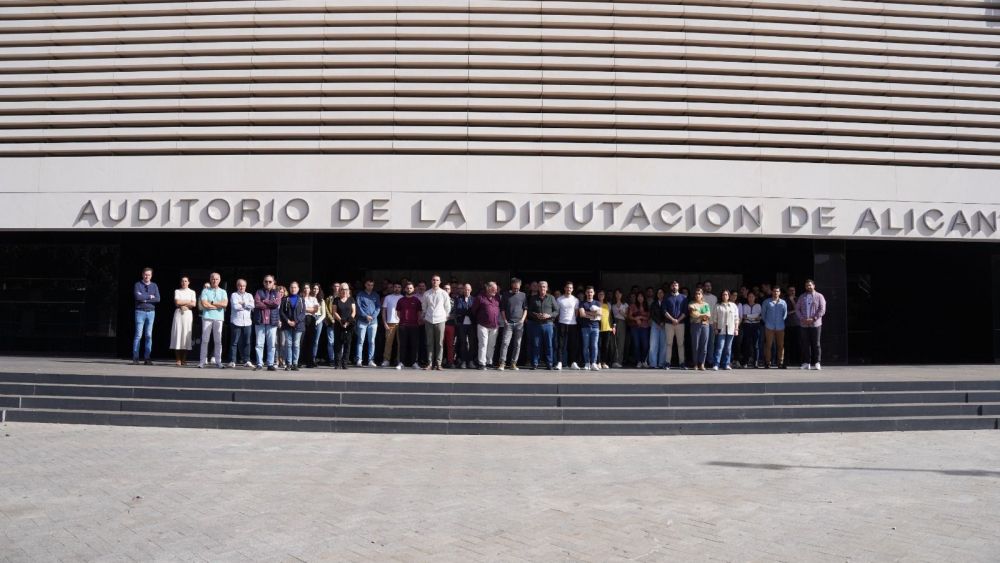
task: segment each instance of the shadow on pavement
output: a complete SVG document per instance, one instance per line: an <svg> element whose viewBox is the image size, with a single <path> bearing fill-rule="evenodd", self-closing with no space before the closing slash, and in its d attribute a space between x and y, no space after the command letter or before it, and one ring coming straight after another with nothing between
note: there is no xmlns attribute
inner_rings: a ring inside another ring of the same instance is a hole
<svg viewBox="0 0 1000 563"><path fill-rule="evenodd" d="M854 471L899 472L911 472L934 473L951 476L991 477L1000 478L1000 471L969 469L931 469L866 467L832 466L791 465L758 463L750 463L719 461L706 462L706 465L722 467L773 470L778 471L792 469L812 469Z"/></svg>

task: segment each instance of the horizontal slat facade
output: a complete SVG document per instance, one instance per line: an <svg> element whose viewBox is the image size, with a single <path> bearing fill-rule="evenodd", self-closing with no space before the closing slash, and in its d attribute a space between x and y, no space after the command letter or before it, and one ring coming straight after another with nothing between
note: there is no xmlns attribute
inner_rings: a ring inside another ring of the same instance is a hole
<svg viewBox="0 0 1000 563"><path fill-rule="evenodd" d="M622 2L494 0L242 1L79 1L13 1L0 7L0 156L283 153L460 154L622 156L1000 168L1000 9L983 2L754 1Z"/></svg>

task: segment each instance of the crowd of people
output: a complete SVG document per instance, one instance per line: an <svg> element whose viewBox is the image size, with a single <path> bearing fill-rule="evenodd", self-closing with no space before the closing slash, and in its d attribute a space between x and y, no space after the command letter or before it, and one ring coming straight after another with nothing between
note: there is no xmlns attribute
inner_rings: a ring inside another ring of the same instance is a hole
<svg viewBox="0 0 1000 563"><path fill-rule="evenodd" d="M383 280L379 291L370 278L356 292L348 282L333 283L327 297L319 283L278 285L273 275L264 276L261 287L251 294L244 279L236 280L234 293L226 293L219 273L212 273L198 295L184 276L174 294L170 347L175 353L175 365L184 366L194 343L195 316L200 317L200 350L198 366L296 370L321 366L440 370L445 368L515 370L526 368L601 370L623 368L722 370L737 368L782 368L798 363L801 369L821 369L821 327L827 304L812 280L806 280L801 296L794 285L783 288L768 283L713 293L712 281L700 281L692 291L675 281L658 288L633 286L627 293L618 288L608 291L566 282L561 289L550 288L547 281L531 281L522 292L522 281L513 277L504 291L492 280L476 289L470 283L444 283L437 274L425 282ZM151 364L152 328L161 295L148 267L134 287L135 323L132 362ZM223 324L230 324L228 364L223 361Z"/></svg>

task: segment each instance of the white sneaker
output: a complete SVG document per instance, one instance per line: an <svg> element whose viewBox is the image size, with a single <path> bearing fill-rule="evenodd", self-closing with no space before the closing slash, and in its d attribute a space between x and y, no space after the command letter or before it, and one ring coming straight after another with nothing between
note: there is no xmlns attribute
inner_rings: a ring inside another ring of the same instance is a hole
<svg viewBox="0 0 1000 563"><path fill-rule="evenodd" d="M590 371L591 369L591 364L585 364L582 369L586 371ZM575 368L578 369L580 368Z"/></svg>
<svg viewBox="0 0 1000 563"><path fill-rule="evenodd" d="M357 360L354 365L356 366L354 367L362 367L362 362L361 360Z"/></svg>
<svg viewBox="0 0 1000 563"><path fill-rule="evenodd" d="M725 370L731 370L733 369L731 365L727 365L725 368Z"/></svg>
<svg viewBox="0 0 1000 563"><path fill-rule="evenodd" d="M598 364L594 363L596 364L592 364L592 370L597 371L599 371L601 368Z"/></svg>
<svg viewBox="0 0 1000 563"><path fill-rule="evenodd" d="M562 364L561 362L557 362L554 369L557 370L562 370Z"/></svg>
<svg viewBox="0 0 1000 563"><path fill-rule="evenodd" d="M367 367L372 368L378 367L375 363L374 361L369 361L367 365Z"/></svg>
<svg viewBox="0 0 1000 563"><path fill-rule="evenodd" d="M230 362L228 365L229 368L235 368L236 366L235 362Z"/></svg>
<svg viewBox="0 0 1000 563"><path fill-rule="evenodd" d="M384 361L381 363L381 367L384 368L388 367L389 366L389 362L388 361Z"/></svg>
<svg viewBox="0 0 1000 563"><path fill-rule="evenodd" d="M810 369L810 365L807 363L803 363L800 367L801 370L808 370Z"/></svg>
<svg viewBox="0 0 1000 563"><path fill-rule="evenodd" d="M666 370L670 370L672 368L668 365L667 365L662 369Z"/></svg>
<svg viewBox="0 0 1000 563"><path fill-rule="evenodd" d="M420 369L420 367L418 363L415 363L411 365L412 370L413 369Z"/></svg>
<svg viewBox="0 0 1000 563"><path fill-rule="evenodd" d="M249 361L244 364L244 367L251 368L255 367L253 366L255 365L251 362Z"/></svg>
<svg viewBox="0 0 1000 563"><path fill-rule="evenodd" d="M395 369L400 370L402 369L402 365L401 363L397 363L395 367Z"/></svg>
<svg viewBox="0 0 1000 563"><path fill-rule="evenodd" d="M713 366L712 369L714 371L718 371L719 369L720 368L716 365L717 366Z"/></svg>
<svg viewBox="0 0 1000 563"><path fill-rule="evenodd" d="M199 363L197 367L200 369L205 367L205 364L203 363Z"/></svg>
<svg viewBox="0 0 1000 563"><path fill-rule="evenodd" d="M575 370L579 370L580 368L580 366L575 362L571 363L569 370L570 369Z"/></svg>
<svg viewBox="0 0 1000 563"><path fill-rule="evenodd" d="M214 357L208 359L208 364L213 365L215 364L215 360Z"/></svg>
<svg viewBox="0 0 1000 563"><path fill-rule="evenodd" d="M815 370L820 370L822 369L820 364L818 363L811 368Z"/></svg>
<svg viewBox="0 0 1000 563"><path fill-rule="evenodd" d="M498 371L504 371L505 369L505 364L501 362L497 368Z"/></svg>

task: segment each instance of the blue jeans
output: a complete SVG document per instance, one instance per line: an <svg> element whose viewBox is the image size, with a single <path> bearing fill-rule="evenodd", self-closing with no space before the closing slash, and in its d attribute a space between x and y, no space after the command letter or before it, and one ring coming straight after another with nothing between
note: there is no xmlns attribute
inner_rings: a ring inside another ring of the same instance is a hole
<svg viewBox="0 0 1000 563"><path fill-rule="evenodd" d="M139 360L139 349L140 341L145 337L144 359L149 360L151 354L153 325L155 317L155 311L145 311L135 310L135 332L133 345L132 360Z"/></svg>
<svg viewBox="0 0 1000 563"><path fill-rule="evenodd" d="M544 344L545 358L546 365L550 367L554 365L553 358L553 346L554 328L552 322L542 323L532 321L528 323L529 337L532 343L531 360L531 365L536 368L539 363L541 350Z"/></svg>
<svg viewBox="0 0 1000 563"><path fill-rule="evenodd" d="M324 329L326 333L326 346L328 358L328 364L333 366L335 362L335 336L336 330L334 325L325 325Z"/></svg>
<svg viewBox="0 0 1000 563"><path fill-rule="evenodd" d="M718 334L715 338L716 345L715 356L715 365L721 369L724 369L729 366L731 359L731 351L734 335L730 334Z"/></svg>
<svg viewBox="0 0 1000 563"><path fill-rule="evenodd" d="M319 345L326 327L324 323L318 323L315 327L315 331L314 338L312 344L312 354L313 364L317 363L317 354L319 349Z"/></svg>
<svg viewBox="0 0 1000 563"><path fill-rule="evenodd" d="M243 326L238 326L231 324L231 339L230 362L242 364L251 361L250 353L251 347L252 333L253 329L251 325Z"/></svg>
<svg viewBox="0 0 1000 563"><path fill-rule="evenodd" d="M592 327L585 324L581 328L581 332L583 348L583 360L585 365L596 364L598 360L598 356L599 348L598 344L600 334L599 327Z"/></svg>
<svg viewBox="0 0 1000 563"><path fill-rule="evenodd" d="M666 360L666 333L663 327L658 323L652 323L651 327L648 360L648 364L657 368L661 368L665 366Z"/></svg>
<svg viewBox="0 0 1000 563"><path fill-rule="evenodd" d="M637 363L646 361L649 351L650 331L650 327L630 327L630 333L632 337L633 355Z"/></svg>
<svg viewBox="0 0 1000 563"><path fill-rule="evenodd" d="M375 341L377 333L378 323L376 319L370 322L362 321L358 321L355 328L356 339L354 356L358 362L366 363L373 361L375 349ZM367 343L367 360L362 360L362 351L364 343Z"/></svg>
<svg viewBox="0 0 1000 563"><path fill-rule="evenodd" d="M267 367L273 367L275 364L275 354L277 330L277 326L269 325L254 325L256 340L256 365L262 368L265 364L265 358ZM265 347L266 349L266 359L265 356Z"/></svg>
<svg viewBox="0 0 1000 563"><path fill-rule="evenodd" d="M698 366L705 364L707 356L708 342L710 339L710 326L705 324L695 323L691 323L691 329L692 351L695 365Z"/></svg>
<svg viewBox="0 0 1000 563"><path fill-rule="evenodd" d="M304 332L297 331L295 328L284 328L282 330L285 336L285 346L284 355L287 368L297 366L299 360L301 348L301 343Z"/></svg>

